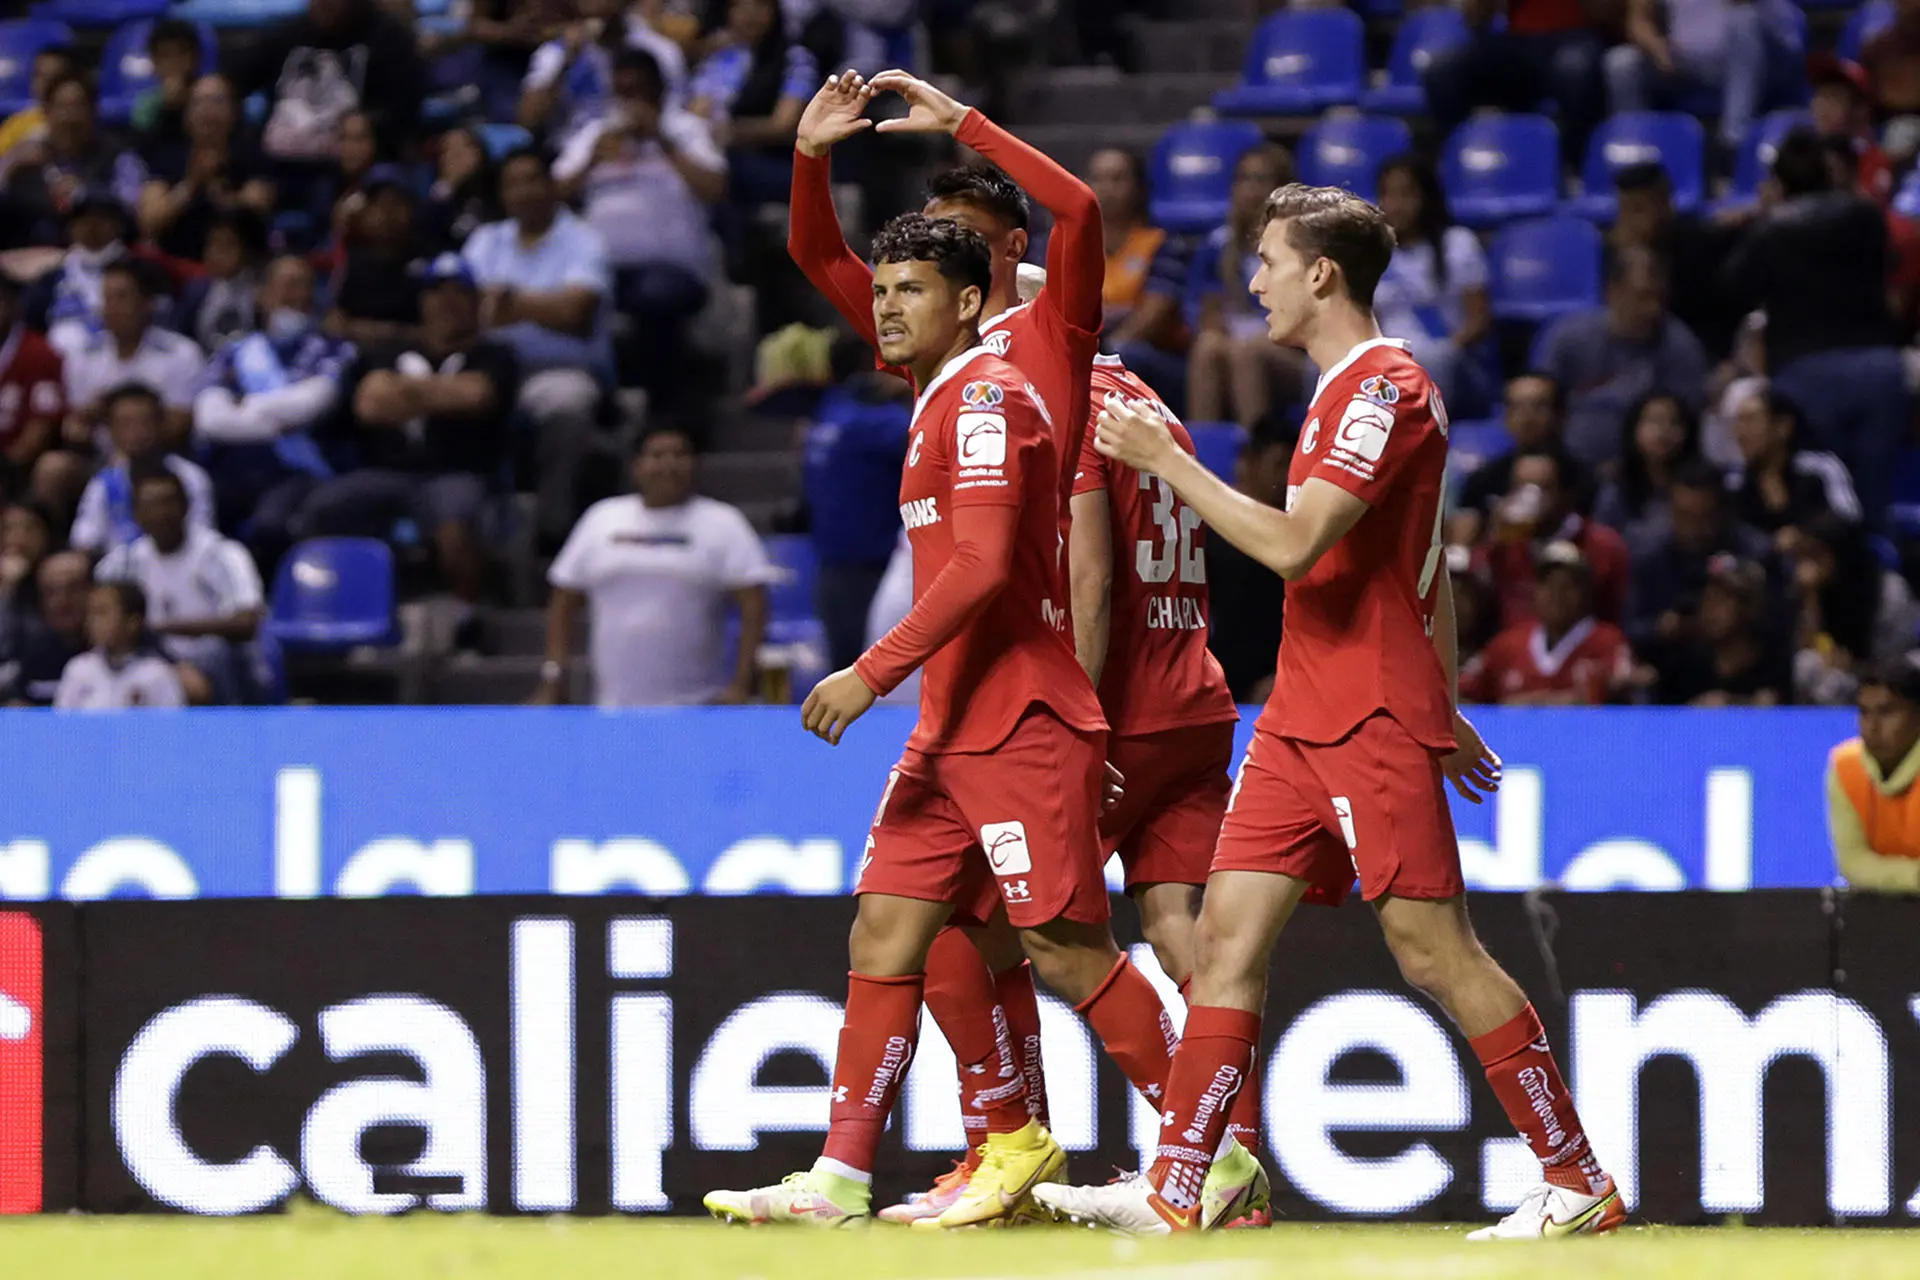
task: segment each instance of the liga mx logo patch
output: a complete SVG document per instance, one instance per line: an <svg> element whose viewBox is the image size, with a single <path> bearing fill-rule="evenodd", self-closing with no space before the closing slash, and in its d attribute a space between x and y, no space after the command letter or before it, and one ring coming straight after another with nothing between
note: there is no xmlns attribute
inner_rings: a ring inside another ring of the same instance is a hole
<svg viewBox="0 0 1920 1280"><path fill-rule="evenodd" d="M1389 407L1398 403L1400 392L1396 385L1383 375L1375 375L1367 378L1360 384L1360 395L1373 402L1384 407Z"/></svg>
<svg viewBox="0 0 1920 1280"><path fill-rule="evenodd" d="M0 912L0 1214L38 1213L42 1208L43 1152L44 989L41 928L33 916L20 912Z"/></svg>
<svg viewBox="0 0 1920 1280"><path fill-rule="evenodd" d="M981 380L967 383L962 387L961 400L965 406L972 409L988 409L1001 405L1004 399L1004 389L994 382Z"/></svg>

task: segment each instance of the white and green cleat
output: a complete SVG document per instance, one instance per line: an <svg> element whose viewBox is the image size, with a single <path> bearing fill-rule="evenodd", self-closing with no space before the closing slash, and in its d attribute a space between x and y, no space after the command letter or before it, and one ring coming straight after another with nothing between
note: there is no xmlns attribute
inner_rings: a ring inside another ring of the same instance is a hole
<svg viewBox="0 0 1920 1280"><path fill-rule="evenodd" d="M865 1226L869 1220L870 1188L861 1182L819 1170L791 1174L775 1185L741 1191L716 1190L703 1197L703 1205L712 1216L724 1222L748 1225L774 1225L834 1228Z"/></svg>

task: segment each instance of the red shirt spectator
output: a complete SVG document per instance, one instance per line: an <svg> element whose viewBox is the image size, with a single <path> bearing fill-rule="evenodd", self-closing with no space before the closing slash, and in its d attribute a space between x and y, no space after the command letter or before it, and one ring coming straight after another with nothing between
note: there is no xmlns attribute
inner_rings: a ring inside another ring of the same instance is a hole
<svg viewBox="0 0 1920 1280"><path fill-rule="evenodd" d="M1812 93L1810 112L1815 130L1825 138L1845 138L1853 144L1855 173L1853 180L1861 192L1884 205L1893 195L1893 169L1878 141L1873 126L1873 90L1871 78L1861 65L1824 52L1812 55L1807 62Z"/></svg>
<svg viewBox="0 0 1920 1280"><path fill-rule="evenodd" d="M19 308L18 287L9 280L0 284L0 476L10 469L24 475L40 454L56 442L59 424L66 411L62 359L41 334L30 331L17 317Z"/></svg>
<svg viewBox="0 0 1920 1280"><path fill-rule="evenodd" d="M1589 25L1590 20L1582 0L1511 0L1507 7L1509 30L1517 34L1552 33L1579 29Z"/></svg>
<svg viewBox="0 0 1920 1280"><path fill-rule="evenodd" d="M1910 0L1899 0L1893 22L1870 38L1862 49L1859 60L1873 88L1875 105L1882 119L1920 111L1920 5Z"/></svg>
<svg viewBox="0 0 1920 1280"><path fill-rule="evenodd" d="M1521 451L1515 456L1510 491L1495 507L1493 538L1478 551L1479 567L1492 583L1500 605L1502 624L1508 628L1534 619L1538 558L1548 542L1569 542L1578 549L1589 570L1594 611L1601 621L1618 624L1627 599L1630 555L1623 537L1614 530L1573 511L1572 460L1559 448L1545 447Z"/></svg>
<svg viewBox="0 0 1920 1280"><path fill-rule="evenodd" d="M1578 547L1570 542L1553 542L1541 551L1534 594L1537 619L1507 628L1463 668L1460 678L1462 696L1473 701L1514 705L1600 705L1633 677L1633 659L1624 635L1617 626L1593 618L1590 607L1590 571Z"/></svg>

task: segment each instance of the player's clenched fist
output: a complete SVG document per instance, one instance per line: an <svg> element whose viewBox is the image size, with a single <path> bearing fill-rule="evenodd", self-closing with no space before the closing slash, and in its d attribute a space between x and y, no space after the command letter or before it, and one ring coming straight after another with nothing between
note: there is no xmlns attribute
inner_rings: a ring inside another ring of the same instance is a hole
<svg viewBox="0 0 1920 1280"><path fill-rule="evenodd" d="M831 146L873 126L874 122L863 115L875 92L856 72L850 70L829 77L807 105L798 124L796 146L802 153L816 158L826 155Z"/></svg>
<svg viewBox="0 0 1920 1280"><path fill-rule="evenodd" d="M1109 393L1096 423L1095 447L1103 455L1142 471L1159 473L1170 454L1180 452L1163 417L1141 402L1128 402L1118 395Z"/></svg>
<svg viewBox="0 0 1920 1280"><path fill-rule="evenodd" d="M853 668L849 667L828 675L815 686L802 705L803 725L806 730L835 746L847 728L872 706L877 696Z"/></svg>

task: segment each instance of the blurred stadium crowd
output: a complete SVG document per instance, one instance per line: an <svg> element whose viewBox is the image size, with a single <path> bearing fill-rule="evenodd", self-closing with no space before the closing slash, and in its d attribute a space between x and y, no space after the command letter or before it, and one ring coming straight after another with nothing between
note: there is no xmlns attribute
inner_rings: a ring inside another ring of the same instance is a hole
<svg viewBox="0 0 1920 1280"><path fill-rule="evenodd" d="M1185 416L1208 463L1275 504L1317 371L1271 344L1246 292L1250 228L1269 189L1293 178L1377 195L1401 241L1376 303L1387 334L1408 339L1447 394L1454 468L1446 527L1471 698L1496 702L1845 703L1867 664L1913 647L1920 618L1920 458L1911 444L1920 347L1920 0L1532 0L1260 6L1239 0L47 0L0 29L0 702L81 706L321 700L692 702L786 696L905 610L895 493L910 406L786 260L786 199L795 123L827 69L905 66L938 79L1085 176L1101 202L1108 240L1106 342ZM1280 581L1217 540L1209 549L1216 649L1241 700L1263 697L1285 611ZM855 246L955 156L916 136L864 134L835 151L836 202Z"/></svg>

